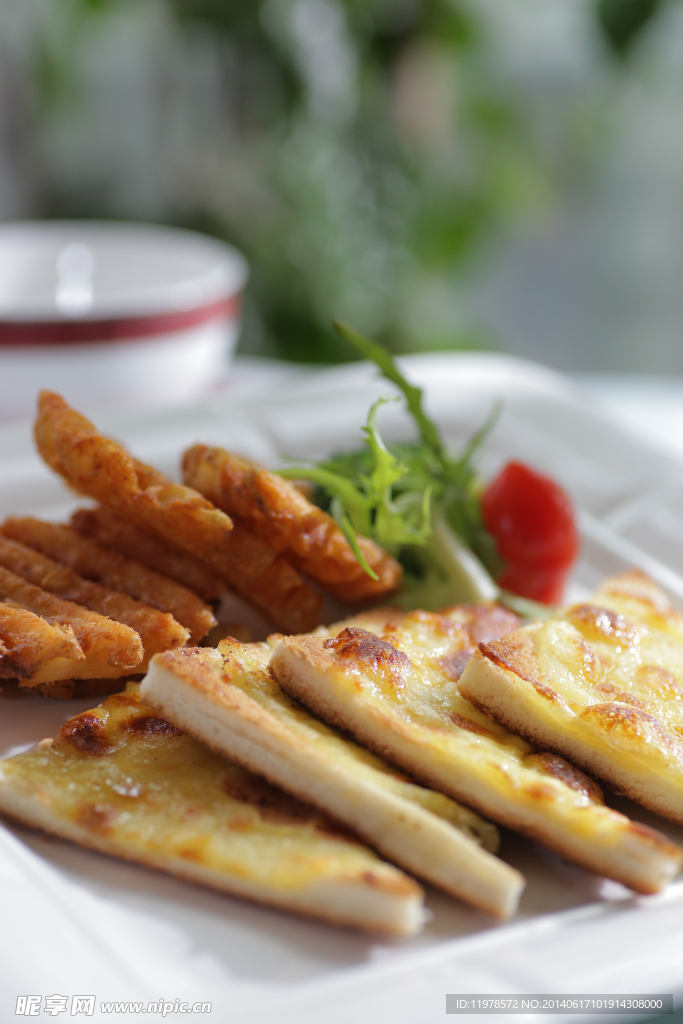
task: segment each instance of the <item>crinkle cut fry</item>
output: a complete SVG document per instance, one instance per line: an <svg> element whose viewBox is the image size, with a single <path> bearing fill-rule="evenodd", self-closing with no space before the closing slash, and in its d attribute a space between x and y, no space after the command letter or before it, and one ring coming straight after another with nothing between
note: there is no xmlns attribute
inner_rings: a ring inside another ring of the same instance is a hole
<svg viewBox="0 0 683 1024"><path fill-rule="evenodd" d="M210 568L194 556L141 529L103 506L92 509L79 509L71 516L71 525L80 533L115 551L146 566L179 583L193 592L206 602L218 600L226 593L226 585Z"/></svg>
<svg viewBox="0 0 683 1024"><path fill-rule="evenodd" d="M71 486L203 560L243 596L269 615L277 627L288 632L309 630L317 624L321 599L287 561L243 527L233 531L232 520L193 489L167 482L157 471L134 460L122 446L101 436L92 424L53 392L42 391L35 431L38 449L50 466L63 476Z"/></svg>
<svg viewBox="0 0 683 1024"><path fill-rule="evenodd" d="M74 571L86 580L98 583L170 616L188 630L192 644L197 644L217 622L209 606L188 589L152 570L83 536L71 527L47 522L30 517L9 517L0 528L1 533L37 551ZM175 641L155 650L163 650L180 644L179 636Z"/></svg>
<svg viewBox="0 0 683 1024"><path fill-rule="evenodd" d="M136 668L143 661L143 646L138 633L127 626L91 611L75 603L61 599L0 566L0 600L10 600L47 620L52 625L71 628L80 648L80 654L76 656L60 656L43 663L21 680L22 684L32 686L42 683L74 678L117 678Z"/></svg>
<svg viewBox="0 0 683 1024"><path fill-rule="evenodd" d="M267 615L281 631L291 634L309 632L318 624L322 598L302 578L285 557L278 556L260 573L249 578L241 575L237 569L231 577L225 576L233 588ZM236 540L242 537L250 538L251 534L240 525L236 525L234 532Z"/></svg>
<svg viewBox="0 0 683 1024"><path fill-rule="evenodd" d="M145 671L149 660L154 654L184 646L189 640L189 632L169 614L142 603L125 594L83 578L75 572L40 552L0 533L0 565L31 583L65 600L71 601L129 627L138 633L144 648L144 659L137 668L140 672Z"/></svg>
<svg viewBox="0 0 683 1024"><path fill-rule="evenodd" d="M240 523L236 523L224 547L221 557L222 575L230 587L265 613L279 629L287 633L296 633L309 631L317 625L322 598L302 578L285 557L274 552L272 548L253 534Z"/></svg>
<svg viewBox="0 0 683 1024"><path fill-rule="evenodd" d="M24 678L30 675L42 665L57 658L84 659L84 655L70 626L63 626L57 623L51 623L33 612L10 600L0 602L0 678Z"/></svg>
<svg viewBox="0 0 683 1024"><path fill-rule="evenodd" d="M359 543L368 562L380 578L374 581L361 567L340 528L333 518L307 500L291 482L223 449L196 445L186 452L183 459L184 480L237 520L242 520L246 526L275 549L284 552L296 567L341 599L350 602L379 600L398 588L401 580L401 568L398 562L372 540L361 536Z"/></svg>
<svg viewBox="0 0 683 1024"><path fill-rule="evenodd" d="M320 597L301 577L286 559L279 555L268 545L255 536L240 523L236 523L225 547L223 566L223 577L230 587L264 612L279 628L288 633L305 632L315 627L319 621ZM91 513L87 511L83 513L76 513L78 526ZM96 509L95 513L104 512L105 517L114 518L108 509ZM207 569L213 579L217 578Z"/></svg>
<svg viewBox="0 0 683 1024"><path fill-rule="evenodd" d="M34 433L39 452L48 464L76 490L103 503L143 527L207 561L220 568L226 542L232 530L232 520L193 489L172 483L156 470L133 459L123 446L102 436L89 420L74 410L58 395L49 391L41 391Z"/></svg>

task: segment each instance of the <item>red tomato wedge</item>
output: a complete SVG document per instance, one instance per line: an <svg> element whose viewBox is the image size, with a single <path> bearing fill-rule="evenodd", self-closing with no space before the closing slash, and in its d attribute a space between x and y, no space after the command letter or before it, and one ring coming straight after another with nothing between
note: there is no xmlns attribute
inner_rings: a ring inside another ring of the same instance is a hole
<svg viewBox="0 0 683 1024"><path fill-rule="evenodd" d="M554 481L519 462L509 462L488 486L482 497L482 512L485 527L494 537L506 566L497 582L503 588L524 597L548 604L561 602L567 575L578 553L579 541L575 520L575 510L571 499Z"/></svg>

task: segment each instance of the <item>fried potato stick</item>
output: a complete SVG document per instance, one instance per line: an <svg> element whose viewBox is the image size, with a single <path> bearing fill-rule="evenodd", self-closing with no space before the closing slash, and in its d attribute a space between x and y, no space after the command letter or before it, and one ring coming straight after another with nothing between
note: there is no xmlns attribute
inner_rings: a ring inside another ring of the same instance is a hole
<svg viewBox="0 0 683 1024"><path fill-rule="evenodd" d="M248 530L240 523L236 523L224 546L221 556L222 575L231 588L265 613L281 631L289 634L309 631L318 624L321 598L302 578L286 558L276 553L271 547ZM205 629L200 633L196 628L193 632L193 642L197 642L196 637L205 635L209 631ZM172 609L178 619L182 613L176 606ZM202 606L210 612L214 625L216 621L207 605ZM147 601L152 604L152 597L148 592Z"/></svg>
<svg viewBox="0 0 683 1024"><path fill-rule="evenodd" d="M146 671L149 660L153 654L184 646L189 639L189 632L169 614L142 603L125 594L83 578L75 572L32 548L0 534L0 565L47 591L63 599L72 601L102 615L129 626L139 634L144 650L144 659L137 668L138 672Z"/></svg>
<svg viewBox="0 0 683 1024"><path fill-rule="evenodd" d="M62 700L105 696L123 690L127 682L127 677L125 676L113 679L73 679L41 684L33 688L32 692L44 697Z"/></svg>
<svg viewBox="0 0 683 1024"><path fill-rule="evenodd" d="M0 678L25 678L35 672L39 667L56 659L69 658L76 661L85 657L70 626L51 623L11 600L0 603Z"/></svg>
<svg viewBox="0 0 683 1024"><path fill-rule="evenodd" d="M71 525L80 533L139 562L186 587L208 602L221 598L227 590L225 583L206 565L189 553L172 546L101 506L91 509L79 509L71 516Z"/></svg>
<svg viewBox="0 0 683 1024"><path fill-rule="evenodd" d="M178 624L187 629L191 643L195 645L217 624L211 608L188 589L139 563L132 560L85 537L69 526L47 522L31 517L9 517L0 527L1 533L71 569L86 581L93 581L136 600L144 605L169 615L168 629L172 629L174 641L155 650L164 650L174 646L182 646L188 635L181 642ZM74 596L72 599L91 607L89 603ZM94 608L102 613L118 618L115 614ZM140 632L137 626L125 619L118 620L127 622Z"/></svg>
<svg viewBox="0 0 683 1024"><path fill-rule="evenodd" d="M139 525L204 559L219 567L226 541L232 530L232 522L229 517L192 489L170 482L156 470L134 459L123 446L102 436L90 421L70 407L58 394L42 390L39 399L35 435L39 452L48 464L79 492L100 501Z"/></svg>
<svg viewBox="0 0 683 1024"><path fill-rule="evenodd" d="M184 480L223 510L243 523L276 550L284 552L295 566L342 600L353 602L380 600L400 586L401 568L398 562L371 539L360 537L359 543L364 556L379 578L374 581L361 567L341 529L332 517L314 505L290 482L223 449L196 445L186 452L183 459Z"/></svg>
<svg viewBox="0 0 683 1024"><path fill-rule="evenodd" d="M51 626L71 628L80 648L80 654L55 657L40 663L36 668L20 680L22 685L33 686L41 683L74 678L115 678L123 675L140 665L143 659L143 645L138 633L129 627L98 614L70 601L64 600L28 582L20 576L0 566L0 601L12 601L46 620Z"/></svg>
<svg viewBox="0 0 683 1024"><path fill-rule="evenodd" d="M275 556L272 550L240 524L235 524L232 540L237 549L242 545L246 555L245 561L253 560L253 556L262 549L268 552L270 560L266 567L250 576L240 569L240 559L236 557L232 573L225 576L231 586L246 599L264 612L282 632L293 634L311 631L318 624L322 598L303 579L286 558L281 555Z"/></svg>
<svg viewBox="0 0 683 1024"><path fill-rule="evenodd" d="M38 449L47 463L78 491L96 499L144 529L148 529L204 561L235 590L266 613L279 629L289 633L309 630L317 624L321 599L284 558L243 526L233 530L232 519L191 488L170 483L156 470L137 461L120 445L103 437L89 421L53 392L43 391L40 396L35 432Z"/></svg>

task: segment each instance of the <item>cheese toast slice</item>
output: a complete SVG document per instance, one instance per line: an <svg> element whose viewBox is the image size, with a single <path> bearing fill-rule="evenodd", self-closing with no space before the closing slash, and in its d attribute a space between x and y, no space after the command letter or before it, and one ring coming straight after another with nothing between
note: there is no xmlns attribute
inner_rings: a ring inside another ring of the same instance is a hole
<svg viewBox="0 0 683 1024"><path fill-rule="evenodd" d="M531 740L557 751L643 805L672 820L683 823L683 615L671 607L664 593L641 573L633 571L606 581L587 604L573 606L544 623L531 624L503 640L482 645L461 679L461 689L475 704Z"/></svg>
<svg viewBox="0 0 683 1024"><path fill-rule="evenodd" d="M284 690L330 722L347 729L361 741L429 785L463 801L494 820L528 834L575 863L646 893L659 891L678 870L683 859L683 851L658 832L634 822L604 805L599 786L555 754L537 752L524 740L491 721L463 697L456 682L462 670L461 655L472 650L478 614L490 614L485 605L479 613L476 608L452 609L446 614L410 612L401 621L394 617L376 633L344 622L330 632L337 635L282 638L272 655L271 670Z"/></svg>
<svg viewBox="0 0 683 1024"><path fill-rule="evenodd" d="M417 883L381 860L310 807L298 802L237 765L219 757L160 717L131 688L65 723L55 740L45 740L29 751L0 763L0 811L17 820L93 849L142 864L215 889L332 922L390 934L409 935L418 932L423 924L422 891Z"/></svg>
<svg viewBox="0 0 683 1024"><path fill-rule="evenodd" d="M165 653L154 658L141 687L141 698L169 720L209 746L345 823L387 858L480 909L502 918L514 913L524 882L522 875L490 853L498 847L498 829L443 795L415 785L374 755L346 739L286 696L270 676L267 667L271 652L267 644L243 644L231 639L222 641L218 651L206 648Z"/></svg>

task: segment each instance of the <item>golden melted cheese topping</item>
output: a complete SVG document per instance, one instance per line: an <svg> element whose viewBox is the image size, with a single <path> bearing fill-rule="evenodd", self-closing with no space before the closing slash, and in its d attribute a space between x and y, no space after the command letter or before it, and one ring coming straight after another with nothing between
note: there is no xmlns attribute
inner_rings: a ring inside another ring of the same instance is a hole
<svg viewBox="0 0 683 1024"><path fill-rule="evenodd" d="M417 785L370 751L354 743L309 713L303 706L286 695L269 674L267 667L271 651L266 643L244 645L232 640L224 640L219 645L219 650L224 659L222 679L237 686L305 743L314 745L317 752L332 762L400 797L420 806L452 824L493 853L500 843L497 828L443 794ZM398 653L392 645L385 644L394 658ZM375 637L376 646L385 643Z"/></svg>
<svg viewBox="0 0 683 1024"><path fill-rule="evenodd" d="M216 755L144 706L135 691L109 697L102 705L65 723L55 740L42 741L36 748L0 763L3 782L40 802L58 819L72 823L129 851L131 859L146 851L195 863L236 878L292 891L320 879L381 880L389 884L408 880L313 809L286 795L244 769Z"/></svg>
<svg viewBox="0 0 683 1024"><path fill-rule="evenodd" d="M683 771L683 617L675 610L641 596L607 588L597 593L593 603L572 607L561 617L532 630L533 646L550 704L569 711L591 728L608 735L616 746L622 741L644 744L642 755Z"/></svg>
<svg viewBox="0 0 683 1024"><path fill-rule="evenodd" d="M537 753L529 743L490 719L460 694L453 668L466 660L476 643L476 608L466 610L470 621L463 621L463 609L455 609L449 614L415 611L380 625L361 615L330 630L337 636L324 641L325 648L335 656L327 671L333 675L335 688L372 711L373 717L437 757L444 768L452 764L455 773L467 772L513 803L542 804L546 815L554 806L562 817L579 809L593 809L596 814L574 816L572 828L590 831L607 827L622 817L604 807L599 786L560 757ZM360 623L377 628L377 634L364 630Z"/></svg>

